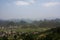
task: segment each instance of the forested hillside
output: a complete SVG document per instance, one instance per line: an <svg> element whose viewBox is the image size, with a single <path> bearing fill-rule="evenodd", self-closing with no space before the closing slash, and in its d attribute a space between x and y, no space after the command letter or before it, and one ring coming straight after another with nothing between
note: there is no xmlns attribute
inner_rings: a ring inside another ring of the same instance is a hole
<svg viewBox="0 0 60 40"><path fill-rule="evenodd" d="M45 19L43 20L38 20L40 21L34 20L35 21L28 20L30 21L24 20L17 21L19 20L14 21L4 20L0 20L0 27L6 27L15 26L19 27L18 26L23 28L27 27L25 28L31 27L29 28L41 27L56 27L60 26L60 19L55 19L47 20L49 19Z"/></svg>
<svg viewBox="0 0 60 40"><path fill-rule="evenodd" d="M35 20L33 21L29 20L28 22L25 20L21 20L17 21L16 19L16 21L12 20L14 21L4 20L0 20L0 40L60 40L60 19L55 19L47 20L49 19L46 19L42 20L37 20L39 21Z"/></svg>

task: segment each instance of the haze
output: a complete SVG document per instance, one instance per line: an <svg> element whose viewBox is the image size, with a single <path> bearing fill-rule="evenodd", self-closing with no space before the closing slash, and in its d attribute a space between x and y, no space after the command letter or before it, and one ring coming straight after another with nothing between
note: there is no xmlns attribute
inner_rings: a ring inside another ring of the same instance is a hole
<svg viewBox="0 0 60 40"><path fill-rule="evenodd" d="M6 19L4 20L9 19L23 19L21 18L28 19L35 19L33 20L38 19L45 19L45 18L49 19L60 18L60 0L0 0L0 19Z"/></svg>

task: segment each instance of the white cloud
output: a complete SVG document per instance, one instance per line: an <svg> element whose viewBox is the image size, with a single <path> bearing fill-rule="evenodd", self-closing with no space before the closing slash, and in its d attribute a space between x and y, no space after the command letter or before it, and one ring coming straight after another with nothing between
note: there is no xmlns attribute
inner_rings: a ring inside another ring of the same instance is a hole
<svg viewBox="0 0 60 40"><path fill-rule="evenodd" d="M49 7L53 6L60 5L60 3L58 2L50 2L48 3L44 3L43 6L45 7Z"/></svg>
<svg viewBox="0 0 60 40"><path fill-rule="evenodd" d="M15 1L15 4L18 5L30 5L36 2L34 1L36 0L29 0L25 1Z"/></svg>
<svg viewBox="0 0 60 40"><path fill-rule="evenodd" d="M16 3L15 1L16 5L30 5L30 3L23 1L16 1Z"/></svg>

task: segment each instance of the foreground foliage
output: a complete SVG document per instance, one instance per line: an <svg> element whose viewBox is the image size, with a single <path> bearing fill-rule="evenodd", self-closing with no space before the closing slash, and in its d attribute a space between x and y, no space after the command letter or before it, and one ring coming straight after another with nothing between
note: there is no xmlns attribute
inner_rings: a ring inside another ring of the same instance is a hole
<svg viewBox="0 0 60 40"><path fill-rule="evenodd" d="M33 32L14 32L12 31L8 33L6 32L2 32L4 31L0 32L0 40L60 40L60 27L56 27L58 28L53 28L49 30L42 32L37 32L39 31Z"/></svg>

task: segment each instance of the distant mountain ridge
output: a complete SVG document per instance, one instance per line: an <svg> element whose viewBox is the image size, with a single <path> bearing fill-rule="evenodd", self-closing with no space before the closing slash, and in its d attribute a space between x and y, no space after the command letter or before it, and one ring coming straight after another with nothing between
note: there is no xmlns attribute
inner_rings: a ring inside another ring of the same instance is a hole
<svg viewBox="0 0 60 40"><path fill-rule="evenodd" d="M35 20L34 21L29 19L11 19L11 20L0 20L0 26L7 26L8 25L8 26L19 26L22 25L23 27L25 26L25 27L57 27L60 26L60 19L52 19L52 20L47 20L46 18L45 20L39 20L39 21ZM23 25L25 25L23 26ZM27 26L28 25L28 26Z"/></svg>
<svg viewBox="0 0 60 40"><path fill-rule="evenodd" d="M23 21L30 23L33 21L29 19L12 19L8 21L18 22Z"/></svg>

